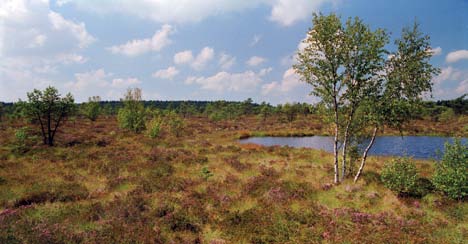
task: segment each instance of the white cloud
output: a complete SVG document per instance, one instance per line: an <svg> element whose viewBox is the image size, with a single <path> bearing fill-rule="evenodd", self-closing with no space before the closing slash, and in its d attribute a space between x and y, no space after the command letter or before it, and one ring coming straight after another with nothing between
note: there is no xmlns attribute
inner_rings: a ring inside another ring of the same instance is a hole
<svg viewBox="0 0 468 244"><path fill-rule="evenodd" d="M468 93L468 70L463 70L455 68L449 66L442 69L439 75L433 79L434 85L433 89L435 97L438 99L452 99L461 95Z"/></svg>
<svg viewBox="0 0 468 244"><path fill-rule="evenodd" d="M256 73L253 71L247 71L240 73L231 73L223 71L209 77L197 77L191 76L186 79L185 83L189 85L192 84L196 84L201 86L201 89L213 91L221 93L222 92L227 92L231 91L236 92L245 92L254 91L262 81L262 78L265 72L261 73Z"/></svg>
<svg viewBox="0 0 468 244"><path fill-rule="evenodd" d="M60 54L56 56L56 61L63 64L70 64L74 63L78 64L82 64L88 61L88 58L85 57L81 55L74 53L67 53L63 54Z"/></svg>
<svg viewBox="0 0 468 244"><path fill-rule="evenodd" d="M441 73L436 77L433 80L434 84L439 84L444 82L445 81L455 80L459 80L468 75L468 72L464 72L461 70L456 69L450 66L449 66L442 69L441 68Z"/></svg>
<svg viewBox="0 0 468 244"><path fill-rule="evenodd" d="M177 64L184 64L192 62L194 58L191 50L186 50L184 51L179 52L174 55L174 63Z"/></svg>
<svg viewBox="0 0 468 244"><path fill-rule="evenodd" d="M75 76L75 81L74 81L67 83L66 87L67 87L75 91L81 91L87 88L92 88L90 87L99 88L103 89L102 88L108 85L108 82L105 80L111 76L112 75L105 72L104 69L99 69L97 70L88 72L80 73L76 73Z"/></svg>
<svg viewBox="0 0 468 244"><path fill-rule="evenodd" d="M142 39L138 39L132 40L124 44L120 45L113 46L108 48L112 53L117 54L122 54L128 56L137 56L148 52L155 51L155 52L159 51L163 48L172 43L172 42L169 36L175 32L173 27L166 24L150 38Z"/></svg>
<svg viewBox="0 0 468 244"><path fill-rule="evenodd" d="M461 95L466 94L468 94L468 78L460 82L457 88L456 87L456 92Z"/></svg>
<svg viewBox="0 0 468 244"><path fill-rule="evenodd" d="M254 67L252 66L257 66L267 61L266 60L266 59L262 57L256 56L251 57L246 63L249 64L247 65Z"/></svg>
<svg viewBox="0 0 468 244"><path fill-rule="evenodd" d="M222 70L227 70L231 68L235 63L236 62L236 58L232 56L225 53L221 53L220 56L219 60L219 64Z"/></svg>
<svg viewBox="0 0 468 244"><path fill-rule="evenodd" d="M79 47L82 48L87 47L87 46L95 41L95 38L88 33L86 29L85 24L82 22L77 24L64 18L58 13L51 11L50 11L48 15L50 21L52 25L55 30L62 30L69 31L79 42Z"/></svg>
<svg viewBox="0 0 468 244"><path fill-rule="evenodd" d="M261 76L264 76L270 73L273 69L272 67L268 67L268 68L261 69L259 72L260 77Z"/></svg>
<svg viewBox="0 0 468 244"><path fill-rule="evenodd" d="M228 14L256 8L262 6L267 6L271 8L269 19L283 26L289 26L297 22L311 17L311 13L318 10L324 4L328 2L337 2L333 0L251 0L247 1L219 0L194 0L190 1L184 0L158 0L136 1L121 0L105 1L100 1L78 0L73 1L67 0L60 0L58 4L60 6L67 3L76 5L80 9L95 12L100 14L113 13L119 13L152 20L161 23L174 23L197 22L212 16L216 16Z"/></svg>
<svg viewBox="0 0 468 244"><path fill-rule="evenodd" d="M442 49L441 47L437 47L432 49L431 48L430 53L431 51L433 56L437 56L441 54L442 54Z"/></svg>
<svg viewBox="0 0 468 244"><path fill-rule="evenodd" d="M311 14L319 9L323 4L327 2L332 2L325 0L275 0L273 2L270 20L278 23L283 26L289 26L297 22L297 21L306 19L311 17Z"/></svg>
<svg viewBox="0 0 468 244"><path fill-rule="evenodd" d="M207 64L210 61L214 58L214 53L215 55L214 49L209 47L204 47L196 57L191 65L193 69L198 70L202 70Z"/></svg>
<svg viewBox="0 0 468 244"><path fill-rule="evenodd" d="M253 47L257 45L262 38L262 36L260 35L254 35L253 39L252 40L249 45L251 47Z"/></svg>
<svg viewBox="0 0 468 244"><path fill-rule="evenodd" d="M456 50L458 51L450 52L446 57L446 62L451 63L453 63L464 59L468 59L468 50Z"/></svg>
<svg viewBox="0 0 468 244"><path fill-rule="evenodd" d="M114 74L106 72L103 68L87 72L79 73L75 73L75 80L65 83L64 88L74 94L77 101L86 101L89 96L99 95L105 100L115 100L119 96L124 93L127 88L141 84L141 82L138 78L130 77L126 78L114 77Z"/></svg>
<svg viewBox="0 0 468 244"><path fill-rule="evenodd" d="M163 69L159 70L152 74L152 76L156 78L167 79L171 80L180 72L175 67L171 66L166 69Z"/></svg>
<svg viewBox="0 0 468 244"><path fill-rule="evenodd" d="M290 91L304 84L300 81L299 77L295 72L293 68L289 68L291 69L286 70L284 74L281 82L273 82L265 84L262 87L262 94L265 95L272 93L285 93Z"/></svg>
<svg viewBox="0 0 468 244"><path fill-rule="evenodd" d="M63 79L63 75L60 75L60 68L66 65L85 63L88 59L80 54L83 49L91 44L95 39L87 30L85 24L77 20L72 21L51 10L48 0L0 0L0 100L15 101L19 98L24 98L27 92L34 88L42 89L48 85L52 85L62 88L64 84L56 81Z"/></svg>
<svg viewBox="0 0 468 244"><path fill-rule="evenodd" d="M111 87L118 88L126 88L134 86L140 84L141 82L139 79L135 78L124 78L126 79L120 78L115 78L117 79L113 79L110 85Z"/></svg>
<svg viewBox="0 0 468 244"><path fill-rule="evenodd" d="M35 36L30 44L29 46L28 44L28 48L34 48L43 46L47 38L48 37L42 34L38 34L40 35Z"/></svg>

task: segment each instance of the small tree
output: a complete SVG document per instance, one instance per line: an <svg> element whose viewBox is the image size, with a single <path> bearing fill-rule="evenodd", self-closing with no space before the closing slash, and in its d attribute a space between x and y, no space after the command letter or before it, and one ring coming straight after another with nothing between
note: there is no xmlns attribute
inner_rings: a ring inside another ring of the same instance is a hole
<svg viewBox="0 0 468 244"><path fill-rule="evenodd" d="M270 104L268 104L264 102L263 101L259 107L259 115L258 115L262 120L264 123L268 117L273 113L273 109Z"/></svg>
<svg viewBox="0 0 468 244"><path fill-rule="evenodd" d="M355 117L355 112L364 99L377 91L381 82L378 75L382 72L384 65L384 55L386 51L384 47L388 41L388 34L381 29L373 31L358 18L350 19L343 25L340 18L335 14L325 15L313 15L313 28L309 30L307 37L304 41L306 47L298 53L298 64L294 65L294 69L304 82L309 83L313 88L311 94L321 98L323 104L332 112L334 128L334 182L337 183L344 178L346 170L346 156L347 144L350 133L350 129ZM338 156L340 135L344 135L343 144L343 152L342 171L340 179Z"/></svg>
<svg viewBox="0 0 468 244"><path fill-rule="evenodd" d="M400 158L385 164L381 174L381 179L384 185L391 190L397 193L401 196L408 195L412 194L415 190L418 177L418 175L415 164L407 158Z"/></svg>
<svg viewBox="0 0 468 244"><path fill-rule="evenodd" d="M89 97L88 102L83 104L82 107L82 111L85 116L92 121L95 121L101 113L101 109L100 105L101 99L99 96L91 96L93 97Z"/></svg>
<svg viewBox="0 0 468 244"><path fill-rule="evenodd" d="M454 117L455 119L455 113L453 109L451 108L446 108L439 116L439 120L442 122L446 122L452 120Z"/></svg>
<svg viewBox="0 0 468 244"><path fill-rule="evenodd" d="M170 112L167 116L166 121L168 122L165 122L169 125L171 133L177 137L179 137L185 125L184 120L178 115L174 112Z"/></svg>
<svg viewBox="0 0 468 244"><path fill-rule="evenodd" d="M453 144L447 142L445 145L445 152L441 162L438 163L432 181L436 188L437 189L443 192L453 199L461 199L468 196L468 145L463 145L458 138Z"/></svg>
<svg viewBox="0 0 468 244"><path fill-rule="evenodd" d="M53 147L54 143L54 139L58 128L68 117L71 114L75 111L75 106L73 97L69 92L65 97L61 97L56 88L49 86L43 91L35 89L33 92L27 93L28 99L27 103L23 103L25 113L32 121L32 122L40 124L43 139L43 143Z"/></svg>
<svg viewBox="0 0 468 244"><path fill-rule="evenodd" d="M430 37L420 32L418 23L414 23L413 27L404 27L402 33L402 37L396 40L397 51L393 52L386 64L384 79L379 92L365 98L364 108L365 114L364 123L373 128L370 142L363 153L360 167L354 178L355 183L359 178L365 165L368 152L373 146L379 128L386 126L396 128L401 130L403 124L414 118L414 112L421 103L423 94L432 92L432 78L441 71L429 63L432 56L430 44Z"/></svg>
<svg viewBox="0 0 468 244"><path fill-rule="evenodd" d="M298 112L296 106L293 104L287 103L282 106L281 107L281 112L286 118L289 123L293 122L296 118Z"/></svg>
<svg viewBox="0 0 468 244"><path fill-rule="evenodd" d="M159 116L155 117L153 117L147 124L147 134L151 139L155 139L156 138L160 135L162 123L162 118Z"/></svg>
<svg viewBox="0 0 468 244"><path fill-rule="evenodd" d="M141 89L137 88L128 89L123 100L124 106L123 108L119 109L118 114L118 121L121 128L127 129L132 131L136 133L139 133L145 129L145 119L146 113L144 106L142 102L142 94Z"/></svg>

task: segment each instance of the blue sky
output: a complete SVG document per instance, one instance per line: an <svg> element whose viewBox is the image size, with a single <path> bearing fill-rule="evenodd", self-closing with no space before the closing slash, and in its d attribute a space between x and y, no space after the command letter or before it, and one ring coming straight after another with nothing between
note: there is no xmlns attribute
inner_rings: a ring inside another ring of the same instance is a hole
<svg viewBox="0 0 468 244"><path fill-rule="evenodd" d="M294 55L311 24L312 12L336 12L344 18L359 16L373 28L384 28L392 33L393 38L398 37L403 26L411 25L415 19L421 24L422 31L430 35L434 55L432 63L441 68L442 73L434 79L433 99L451 99L468 92L468 0L414 0L410 1L358 0L150 0L141 1L131 0L2 0L0 4L0 101L14 101L25 98L27 92L35 88L43 88L49 85L56 86L62 93L71 92L79 102L84 101L90 96L99 95L106 100L118 100L128 87L142 87L145 99L170 100L244 100L250 97L257 102L266 101L274 104L288 102L312 102L317 100L308 95L311 87L301 82L291 68L294 61Z"/></svg>

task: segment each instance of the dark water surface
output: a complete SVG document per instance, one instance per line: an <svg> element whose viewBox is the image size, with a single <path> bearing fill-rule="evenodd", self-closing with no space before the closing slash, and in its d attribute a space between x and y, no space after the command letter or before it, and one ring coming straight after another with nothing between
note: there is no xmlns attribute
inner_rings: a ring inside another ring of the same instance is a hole
<svg viewBox="0 0 468 244"><path fill-rule="evenodd" d="M376 138L376 140L372 148L369 153L370 155L393 156L405 156L422 159L439 159L444 149L444 145L447 141L451 143L454 141L454 138L447 137L425 136L381 136ZM324 150L329 152L333 152L333 138L326 136L310 136L308 137L253 137L240 140L241 143L252 143L267 146L272 146L276 145L281 146L288 146L298 148L311 148ZM461 138L462 143L468 143L468 138ZM362 145L363 149L368 144L368 140Z"/></svg>

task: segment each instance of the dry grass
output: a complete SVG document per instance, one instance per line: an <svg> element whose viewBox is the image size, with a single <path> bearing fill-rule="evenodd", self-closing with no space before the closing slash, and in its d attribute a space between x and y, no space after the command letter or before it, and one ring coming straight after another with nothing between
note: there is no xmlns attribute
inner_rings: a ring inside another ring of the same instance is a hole
<svg viewBox="0 0 468 244"><path fill-rule="evenodd" d="M239 144L236 138L254 135L273 135L326 134L330 131L315 117L302 118L292 123L280 123L273 118L263 122L253 116L236 121L213 122L203 118L190 118L182 136L177 138L165 131L160 138L153 140L141 134L133 134L119 129L114 118L101 118L94 123L80 119L66 123L57 136L57 146L52 148L36 144L23 154L10 153L15 129L24 125L18 121L2 125L5 129L0 132L0 243L265 243L461 243L468 238L468 203L454 202L436 194L430 194L421 199L400 199L381 185L378 174L386 157L371 157L362 180L356 185L349 180L337 186L328 187L332 180L331 155L323 151ZM428 121L417 121L407 128L407 133L421 132L421 128L432 128L429 133L434 134L445 133L454 128L437 124L428 125ZM433 171L432 162L418 161L417 165L423 177L429 177ZM214 175L204 178L203 168L207 169Z"/></svg>

